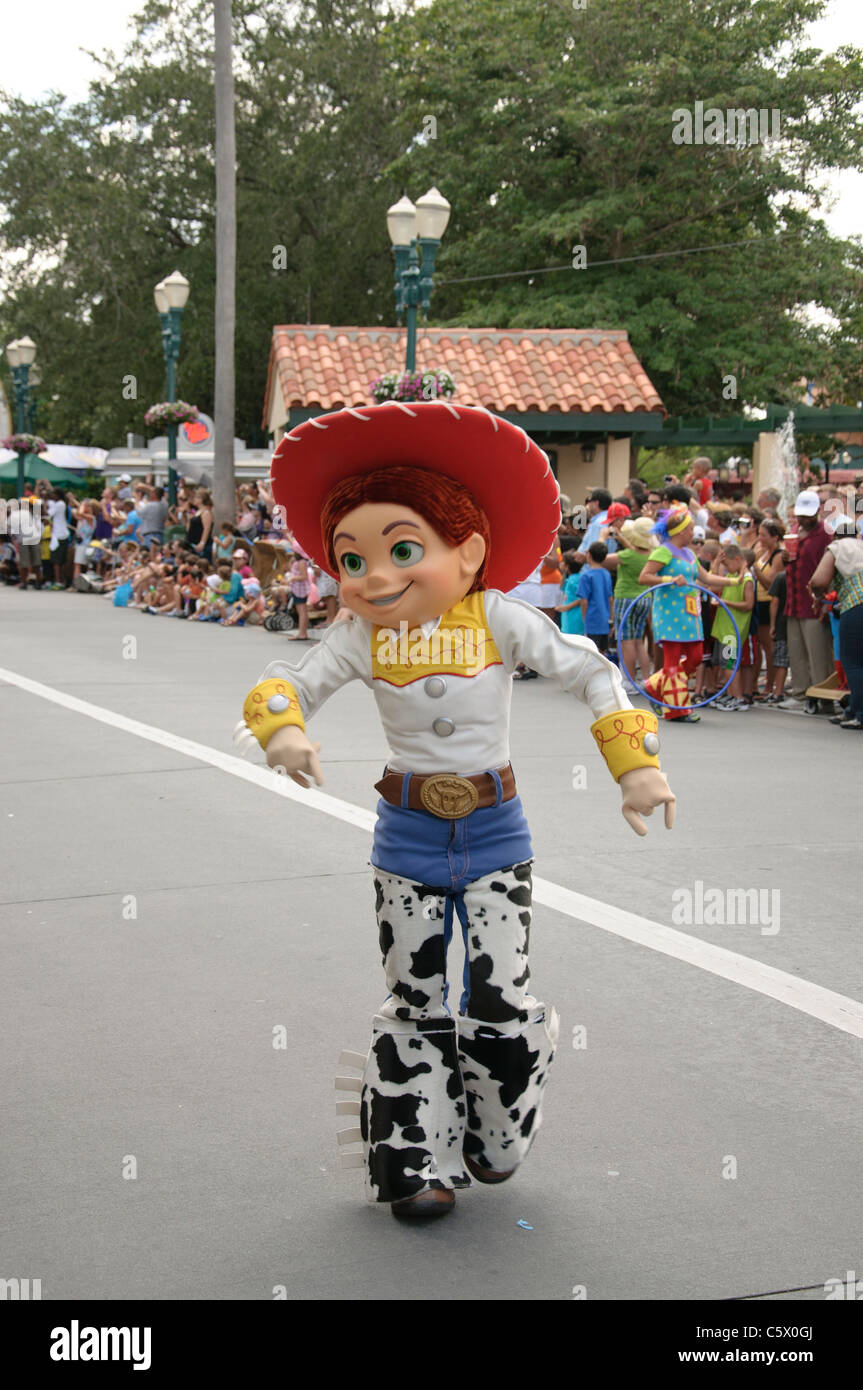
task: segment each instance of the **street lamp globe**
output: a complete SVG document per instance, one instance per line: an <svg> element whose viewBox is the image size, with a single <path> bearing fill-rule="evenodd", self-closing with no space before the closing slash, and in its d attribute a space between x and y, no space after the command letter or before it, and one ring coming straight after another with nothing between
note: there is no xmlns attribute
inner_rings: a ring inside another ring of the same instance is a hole
<svg viewBox="0 0 863 1390"><path fill-rule="evenodd" d="M405 194L400 200L389 208L387 214L387 227L392 246L409 246L416 235L417 210L409 198Z"/></svg>
<svg viewBox="0 0 863 1390"><path fill-rule="evenodd" d="M17 341L17 345L19 357L18 360L20 365L28 366L32 364L35 358L37 350L36 344L28 335Z"/></svg>
<svg viewBox="0 0 863 1390"><path fill-rule="evenodd" d="M185 307L190 291L189 281L179 272L175 271L161 283L161 288L167 300L169 308L181 310Z"/></svg>
<svg viewBox="0 0 863 1390"><path fill-rule="evenodd" d="M18 340L14 340L7 345L6 352L7 360L10 367L14 368L20 365L20 357Z"/></svg>
<svg viewBox="0 0 863 1390"><path fill-rule="evenodd" d="M164 280L158 283L154 289L154 300L156 305L157 311L160 315L168 313L169 307L168 299L164 287Z"/></svg>
<svg viewBox="0 0 863 1390"><path fill-rule="evenodd" d="M432 188L418 200L416 206L416 217L417 233L419 237L440 240L445 232L450 217L451 205L436 187Z"/></svg>

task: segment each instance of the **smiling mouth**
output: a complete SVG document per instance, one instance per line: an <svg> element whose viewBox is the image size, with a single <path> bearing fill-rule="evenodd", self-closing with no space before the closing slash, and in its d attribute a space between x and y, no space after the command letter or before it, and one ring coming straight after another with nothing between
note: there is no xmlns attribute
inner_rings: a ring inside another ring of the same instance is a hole
<svg viewBox="0 0 863 1390"><path fill-rule="evenodd" d="M367 599L368 602L376 606L386 606L395 602L411 587L413 581L410 581L403 590L391 595L376 599Z"/></svg>

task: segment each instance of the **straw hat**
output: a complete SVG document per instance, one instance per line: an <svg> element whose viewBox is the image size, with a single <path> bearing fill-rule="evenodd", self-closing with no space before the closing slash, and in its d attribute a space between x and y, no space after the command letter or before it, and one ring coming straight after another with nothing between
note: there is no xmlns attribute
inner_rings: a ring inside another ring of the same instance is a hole
<svg viewBox="0 0 863 1390"><path fill-rule="evenodd" d="M620 534L629 546L634 549L647 552L653 550L656 545L656 539L652 532L654 523L652 518L648 516L642 516L625 521L620 529Z"/></svg>

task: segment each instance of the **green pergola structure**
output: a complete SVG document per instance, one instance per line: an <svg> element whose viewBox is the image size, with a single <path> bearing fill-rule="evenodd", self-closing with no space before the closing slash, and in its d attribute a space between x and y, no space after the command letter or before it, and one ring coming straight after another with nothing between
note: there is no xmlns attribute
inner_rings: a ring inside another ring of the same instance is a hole
<svg viewBox="0 0 863 1390"><path fill-rule="evenodd" d="M539 434L586 438L591 435L601 438L608 434L632 435L634 430L642 429L646 433L659 431L664 421L658 413L642 412L574 412L566 413L544 412L517 412L494 410L495 414L517 424L532 436ZM325 412L325 408L316 405L312 407L290 407L286 431ZM452 404L458 406L457 398Z"/></svg>
<svg viewBox="0 0 863 1390"><path fill-rule="evenodd" d="M753 468L750 483L754 491L775 478L778 448L777 435L792 414L796 434L863 434L863 409L839 405L820 408L806 405L772 404L762 417L724 416L663 417L658 411L608 412L497 412L526 430L539 445L550 452L567 444L594 445L603 441L626 440L642 449L715 446L752 449ZM323 412L321 406L293 407L289 410L287 429ZM829 480L830 465L825 462L825 478ZM554 453L552 463L558 473ZM845 446L856 453L856 446Z"/></svg>
<svg viewBox="0 0 863 1390"><path fill-rule="evenodd" d="M796 433L817 434L863 433L863 409L841 406L821 408L802 405L770 405L761 419L742 416L691 416L663 417L655 412L610 413L496 412L518 424L540 442L585 442L599 441L609 435L630 437L633 443L643 448L710 446L752 446L761 434L777 432L793 414ZM320 406L290 408L287 429L323 413Z"/></svg>
<svg viewBox="0 0 863 1390"><path fill-rule="evenodd" d="M838 434L863 432L863 409L837 405L822 408L799 405L769 405L764 417L756 419L741 416L667 417L657 428L652 426L633 433L633 443L643 448L710 446L753 446L761 434L778 432L787 421L789 414L793 415L796 434Z"/></svg>

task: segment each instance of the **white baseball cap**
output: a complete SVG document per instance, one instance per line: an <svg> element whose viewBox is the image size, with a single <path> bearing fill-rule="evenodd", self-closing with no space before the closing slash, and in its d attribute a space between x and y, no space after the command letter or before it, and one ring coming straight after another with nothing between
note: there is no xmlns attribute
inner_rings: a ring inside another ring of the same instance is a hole
<svg viewBox="0 0 863 1390"><path fill-rule="evenodd" d="M815 516L819 511L821 503L820 499L817 493L811 490L804 490L798 496L795 502L794 509L794 515L801 516Z"/></svg>
<svg viewBox="0 0 863 1390"><path fill-rule="evenodd" d="M704 527L700 525L694 525L693 530L693 540L699 540L704 541L706 538L706 532Z"/></svg>
<svg viewBox="0 0 863 1390"><path fill-rule="evenodd" d="M122 474L119 478L119 482L131 482L131 475L127 474Z"/></svg>

